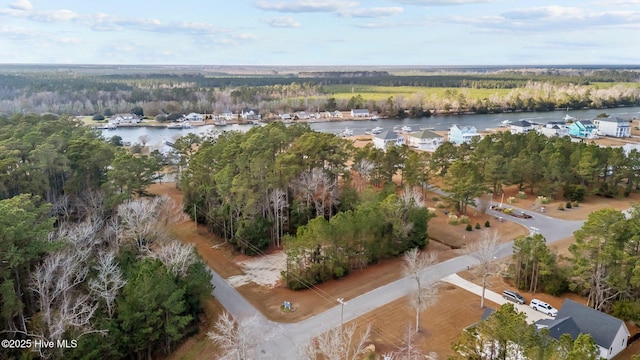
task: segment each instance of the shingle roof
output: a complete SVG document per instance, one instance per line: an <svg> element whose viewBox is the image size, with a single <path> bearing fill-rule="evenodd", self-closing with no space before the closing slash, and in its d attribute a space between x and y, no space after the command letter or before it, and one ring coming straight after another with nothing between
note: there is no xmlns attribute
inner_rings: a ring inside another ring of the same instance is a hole
<svg viewBox="0 0 640 360"><path fill-rule="evenodd" d="M395 132L391 131L386 131L376 135L376 139L377 138L385 140L394 140L398 138L398 136Z"/></svg>
<svg viewBox="0 0 640 360"><path fill-rule="evenodd" d="M565 299L556 317L558 319L570 317L577 327L582 333L590 333L596 344L608 349L610 348L621 326L627 327L623 321L607 314L585 306L569 299Z"/></svg>
<svg viewBox="0 0 640 360"><path fill-rule="evenodd" d="M420 130L422 131L414 132L410 133L410 136L417 138L424 139L442 138L444 136L439 135L436 133L430 130Z"/></svg>
<svg viewBox="0 0 640 360"><path fill-rule="evenodd" d="M629 122L630 121L619 117L615 117L613 118L602 118L598 119L601 123L602 121L606 122L621 123L628 124Z"/></svg>
<svg viewBox="0 0 640 360"><path fill-rule="evenodd" d="M554 319L543 319L536 322L536 325L540 325L545 328L549 328L549 336L559 340L562 334L569 334L574 340L580 335L581 331L573 320L569 317L557 317Z"/></svg>
<svg viewBox="0 0 640 360"><path fill-rule="evenodd" d="M519 121L512 123L511 126L524 127L531 127L532 125L532 124L525 120L519 120Z"/></svg>

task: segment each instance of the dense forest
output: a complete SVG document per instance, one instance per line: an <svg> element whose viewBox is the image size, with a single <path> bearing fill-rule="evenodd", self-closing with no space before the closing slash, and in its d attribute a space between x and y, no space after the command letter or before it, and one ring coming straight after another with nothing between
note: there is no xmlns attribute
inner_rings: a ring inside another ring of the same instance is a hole
<svg viewBox="0 0 640 360"><path fill-rule="evenodd" d="M210 275L192 246L183 245L171 236L167 226L184 218L183 210L168 198L146 196L145 187L157 178L161 159L154 156L134 155L105 141L90 129L66 117L17 115L10 117L0 116L0 328L0 339L12 341L0 354L0 359L45 357L63 359L150 358L169 353L184 337L197 331L202 300L211 295ZM37 347L37 341L57 344L52 347ZM67 347L57 345L66 340Z"/></svg>
<svg viewBox="0 0 640 360"><path fill-rule="evenodd" d="M346 85L391 88L416 87L412 96L394 94L392 89L386 98L381 99L363 94L362 106L388 117L421 115L425 113L486 113L510 111L548 111L556 109L602 108L607 107L640 105L639 73L637 69L551 68L525 69L494 69L475 72L451 69L440 72L407 71L397 74L386 71L305 71L280 75L276 70L270 74L230 74L184 68L170 69L160 67L148 69L98 69L81 67L24 69L7 67L0 69L0 114L47 113L92 116L128 112L135 108L143 109L144 115L151 117L173 113L218 113L224 111L238 112L245 107L258 108L265 118L275 118L278 113L297 111L349 110L353 103L330 90L333 85ZM487 89L486 95L472 96L467 93L472 89ZM449 89L444 96L435 94L435 89ZM499 96L490 90L509 89Z"/></svg>

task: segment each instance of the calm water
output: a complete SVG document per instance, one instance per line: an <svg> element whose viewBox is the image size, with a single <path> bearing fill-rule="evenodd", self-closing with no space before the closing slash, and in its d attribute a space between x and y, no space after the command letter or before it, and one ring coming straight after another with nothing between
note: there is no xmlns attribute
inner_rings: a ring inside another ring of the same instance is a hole
<svg viewBox="0 0 640 360"><path fill-rule="evenodd" d="M423 128L433 128L437 130L447 130L451 125L456 124L463 126L473 125L480 130L499 127L503 120L526 120L532 122L545 123L549 121L559 121L568 113L565 111L550 112L508 113L480 115L442 115L425 118L389 119L380 119L376 121L347 121L310 123L311 128L317 131L333 133L340 133L346 128L352 129L355 135L362 134L366 131L378 126L390 131L395 126L410 126L414 131ZM122 136L124 142L139 143L141 136L145 135L149 137L148 145L152 148L160 148L165 140L172 141L189 133L193 133L201 135L214 131L248 131L253 125L239 125L235 124L224 127L216 127L212 125L202 126L195 126L190 129L179 130L156 127L142 127L120 128L113 130L101 130L104 137L108 138L114 135ZM604 112L610 115L626 118L640 118L640 107L628 107L624 108L584 110L569 111L568 114L578 119L590 120Z"/></svg>

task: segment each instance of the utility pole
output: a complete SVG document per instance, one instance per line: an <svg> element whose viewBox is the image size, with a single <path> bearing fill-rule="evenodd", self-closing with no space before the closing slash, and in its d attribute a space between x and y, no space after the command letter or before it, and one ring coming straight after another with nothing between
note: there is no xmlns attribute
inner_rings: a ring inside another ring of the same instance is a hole
<svg viewBox="0 0 640 360"><path fill-rule="evenodd" d="M341 305L341 318L340 324L342 330L343 324L344 306L344 305L348 303L344 301L344 298L338 298L337 300Z"/></svg>

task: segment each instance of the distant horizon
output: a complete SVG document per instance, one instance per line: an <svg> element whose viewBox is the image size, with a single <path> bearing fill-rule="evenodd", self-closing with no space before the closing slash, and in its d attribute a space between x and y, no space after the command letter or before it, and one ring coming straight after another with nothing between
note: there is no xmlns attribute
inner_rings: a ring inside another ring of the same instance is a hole
<svg viewBox="0 0 640 360"><path fill-rule="evenodd" d="M521 66L549 66L559 63L565 64L612 65L640 64L640 48L634 42L640 32L640 0L534 0L528 1L472 0L237 0L221 3L190 0L161 2L120 0L100 2L65 0L0 0L0 64L81 64L177 66L171 64L198 65L216 64L235 66L402 66L406 64L437 64L429 66L492 66L496 64L515 64Z"/></svg>

